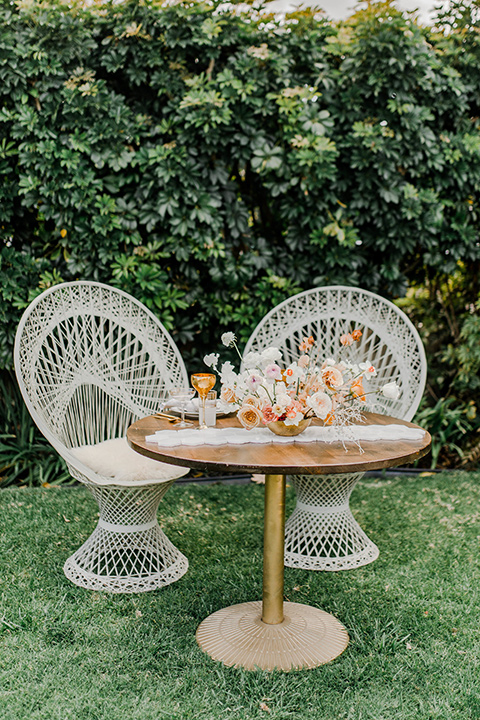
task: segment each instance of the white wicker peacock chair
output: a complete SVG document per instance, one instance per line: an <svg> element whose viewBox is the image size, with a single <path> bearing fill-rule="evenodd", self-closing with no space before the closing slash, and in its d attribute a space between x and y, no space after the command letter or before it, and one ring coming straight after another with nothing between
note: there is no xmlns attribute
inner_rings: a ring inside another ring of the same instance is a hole
<svg viewBox="0 0 480 720"><path fill-rule="evenodd" d="M189 468L175 467L142 457L128 447L125 437L127 427L134 421L157 410L160 394L168 388L188 382L185 366L177 348L167 331L149 310L126 293L99 283L82 281L57 285L38 296L25 311L17 330L14 354L16 374L23 397L33 419L43 434L67 463L71 475L89 488L100 505L100 518L94 532L64 565L64 572L71 581L85 588L120 593L131 593L152 590L174 582L188 570L188 560L170 541L159 527L156 516L159 502L175 479L187 473Z"/></svg>
<svg viewBox="0 0 480 720"><path fill-rule="evenodd" d="M253 332L243 354L272 346L282 349L284 361L288 364L299 357L298 346L304 336L313 336L324 357L338 356L340 334L359 328L363 333L361 341L345 349L345 357L354 362L370 362L377 369L377 375L369 384L369 388L381 387L387 382L396 381L402 390L398 400L388 399L380 395L376 401L375 411L406 420L412 419L422 397L425 385L427 364L424 349L418 333L406 315L392 303L371 292L354 287L328 286L305 291L284 301L267 314ZM370 563L378 557L378 547L370 540L354 518L349 507L349 499L354 486L364 473L314 476L302 475L290 476L297 495L296 508L286 523L285 536L285 562L287 566L315 570L338 570L351 569Z"/></svg>

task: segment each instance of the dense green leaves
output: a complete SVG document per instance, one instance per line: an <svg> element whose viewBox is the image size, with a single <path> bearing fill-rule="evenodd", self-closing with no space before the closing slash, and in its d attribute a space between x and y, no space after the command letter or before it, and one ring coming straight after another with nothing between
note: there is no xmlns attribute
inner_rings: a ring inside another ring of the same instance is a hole
<svg viewBox="0 0 480 720"><path fill-rule="evenodd" d="M215 350L221 330L234 329L244 341L265 312L293 292L319 284L340 283L362 286L390 297L404 296L409 284L437 286L460 267L465 279L463 305L475 307L480 256L478 205L480 182L480 146L479 121L480 51L475 13L463 11L474 3L456 1L432 29L420 28L408 13L400 13L389 3L374 3L342 24L333 24L310 9L293 13L284 20L219 4L179 3L169 6L155 0L98 3L85 7L80 0L63 5L55 0L20 0L0 3L0 208L1 366L10 366L13 337L22 306L45 286L64 279L96 279L122 287L152 308L172 332L192 370L206 350ZM462 338L445 336L455 349Z"/></svg>

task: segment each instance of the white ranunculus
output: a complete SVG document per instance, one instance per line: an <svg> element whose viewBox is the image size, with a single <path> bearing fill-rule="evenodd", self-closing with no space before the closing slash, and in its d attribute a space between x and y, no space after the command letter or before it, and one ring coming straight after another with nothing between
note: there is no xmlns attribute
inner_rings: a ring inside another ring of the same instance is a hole
<svg viewBox="0 0 480 720"><path fill-rule="evenodd" d="M243 359L243 363L246 368L253 368L259 366L261 358L260 353L254 352L248 352Z"/></svg>
<svg viewBox="0 0 480 720"><path fill-rule="evenodd" d="M287 394L287 388L286 384L282 381L276 383L275 388L275 389L277 396L281 394Z"/></svg>
<svg viewBox="0 0 480 720"><path fill-rule="evenodd" d="M401 393L400 387L397 385L396 380L388 383L382 387L382 393L384 397L395 400L398 399Z"/></svg>
<svg viewBox="0 0 480 720"><path fill-rule="evenodd" d="M274 347L268 347L260 353L261 362L263 365L268 364L275 363L282 359L282 352L278 348Z"/></svg>
<svg viewBox="0 0 480 720"><path fill-rule="evenodd" d="M205 364L209 367L215 370L216 370L217 365L219 357L219 354L215 353L211 353L206 355L205 355L203 359Z"/></svg>
<svg viewBox="0 0 480 720"><path fill-rule="evenodd" d="M223 344L227 347L229 347L235 342L236 338L235 334L232 332L226 332L221 335L221 340Z"/></svg>
<svg viewBox="0 0 480 720"><path fill-rule="evenodd" d="M283 411L292 404L292 400L290 396L288 394L280 393L277 392L275 400L275 404L282 408L284 410ZM283 413L278 413L281 414Z"/></svg>

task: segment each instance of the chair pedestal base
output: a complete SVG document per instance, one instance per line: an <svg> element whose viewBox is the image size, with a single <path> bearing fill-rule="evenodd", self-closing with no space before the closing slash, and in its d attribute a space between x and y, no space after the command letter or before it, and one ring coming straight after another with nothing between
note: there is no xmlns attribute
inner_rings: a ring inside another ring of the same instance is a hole
<svg viewBox="0 0 480 720"><path fill-rule="evenodd" d="M169 540L158 525L156 514L159 502L173 482L173 480L163 483L136 488L128 487L87 485L99 503L100 518L96 529L83 545L64 563L64 574L75 584L88 589L116 593L135 593L153 590L163 587L179 579L188 570L188 560Z"/></svg>
<svg viewBox="0 0 480 720"><path fill-rule="evenodd" d="M285 529L285 566L313 570L336 571L356 568L373 562L379 555L378 547L370 540L354 518L349 507L349 499L354 486L364 473L349 473L336 475L314 476L290 476L297 494L297 506L287 522Z"/></svg>

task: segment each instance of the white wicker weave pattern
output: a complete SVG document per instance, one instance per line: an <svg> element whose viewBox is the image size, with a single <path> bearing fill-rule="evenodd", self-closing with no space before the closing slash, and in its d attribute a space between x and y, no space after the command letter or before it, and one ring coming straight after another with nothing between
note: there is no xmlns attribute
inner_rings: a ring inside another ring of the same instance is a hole
<svg viewBox="0 0 480 720"><path fill-rule="evenodd" d="M23 315L17 331L14 356L17 379L29 411L40 430L67 462L72 476L86 484L100 503L100 518L97 528L86 542L64 565L65 574L75 583L86 588L116 592L138 592L163 586L181 577L188 569L188 561L169 541L158 526L156 512L159 502L173 481L160 479L132 483L135 488L112 484L112 479L99 475L76 458L70 448L99 443L105 440L124 436L127 428L133 421L154 411L158 406L160 391L189 382L182 358L170 335L150 311L126 293L102 284L87 281L61 284L45 291L32 302Z"/></svg>
<svg viewBox="0 0 480 720"><path fill-rule="evenodd" d="M285 361L289 363L299 357L298 346L304 336L313 336L324 357L338 357L340 335L359 327L363 333L361 341L345 348L343 356L354 362L370 362L377 370L377 376L369 382L369 389L374 389L394 380L400 385L401 394L398 400L390 400L380 395L371 409L394 417L411 420L420 402L426 382L426 359L423 345L416 329L404 313L391 302L371 292L357 288L342 286L331 286L312 289L287 299L268 313L253 332L243 354L273 345L282 350ZM297 495L297 506L286 523L285 562L286 566L317 570L352 569L373 561L378 555L378 548L366 535L355 520L348 505L350 495L361 474L291 477Z"/></svg>

